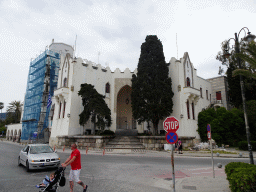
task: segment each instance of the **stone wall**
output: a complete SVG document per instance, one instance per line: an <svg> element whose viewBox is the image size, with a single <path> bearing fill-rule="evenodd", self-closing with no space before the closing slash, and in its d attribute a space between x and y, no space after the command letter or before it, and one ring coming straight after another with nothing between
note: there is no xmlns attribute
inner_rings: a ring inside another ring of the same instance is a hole
<svg viewBox="0 0 256 192"><path fill-rule="evenodd" d="M106 146L106 143L110 140L114 138L114 136L57 136L58 140L58 146L56 146L57 148L66 146L64 147L66 148L70 148L71 144L76 143L78 147L78 149L86 149L87 146L89 150L90 149L97 148L102 148Z"/></svg>
<svg viewBox="0 0 256 192"><path fill-rule="evenodd" d="M168 143L165 136L137 136L137 137L140 141L145 147L148 150L163 150L164 148L164 144L168 144ZM195 145L195 143L197 143L200 141L195 140L195 137L180 137L180 138L182 142L183 148L187 147L191 147Z"/></svg>

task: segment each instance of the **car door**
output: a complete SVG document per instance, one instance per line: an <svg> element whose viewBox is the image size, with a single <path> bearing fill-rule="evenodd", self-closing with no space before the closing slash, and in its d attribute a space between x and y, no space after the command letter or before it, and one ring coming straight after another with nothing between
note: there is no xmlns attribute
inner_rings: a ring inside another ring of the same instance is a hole
<svg viewBox="0 0 256 192"><path fill-rule="evenodd" d="M29 149L29 146L26 146L21 152L20 157L22 164L25 165L26 163L27 158Z"/></svg>

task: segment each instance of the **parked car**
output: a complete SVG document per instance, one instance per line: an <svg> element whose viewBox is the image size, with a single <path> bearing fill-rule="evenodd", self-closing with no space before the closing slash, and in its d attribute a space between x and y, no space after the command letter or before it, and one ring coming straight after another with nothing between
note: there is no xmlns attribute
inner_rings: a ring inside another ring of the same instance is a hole
<svg viewBox="0 0 256 192"><path fill-rule="evenodd" d="M21 150L18 159L18 166L23 165L26 167L27 171L30 171L31 169L35 169L54 168L59 167L60 163L60 159L58 154L47 144L28 144Z"/></svg>

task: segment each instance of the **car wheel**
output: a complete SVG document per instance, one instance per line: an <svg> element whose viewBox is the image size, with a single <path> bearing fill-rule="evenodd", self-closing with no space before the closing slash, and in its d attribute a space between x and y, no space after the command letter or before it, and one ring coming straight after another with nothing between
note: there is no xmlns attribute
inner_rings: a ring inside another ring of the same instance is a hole
<svg viewBox="0 0 256 192"><path fill-rule="evenodd" d="M20 157L18 157L18 166L21 166Z"/></svg>
<svg viewBox="0 0 256 192"><path fill-rule="evenodd" d="M28 173L30 170L29 166L29 162L27 160L26 163L26 169Z"/></svg>

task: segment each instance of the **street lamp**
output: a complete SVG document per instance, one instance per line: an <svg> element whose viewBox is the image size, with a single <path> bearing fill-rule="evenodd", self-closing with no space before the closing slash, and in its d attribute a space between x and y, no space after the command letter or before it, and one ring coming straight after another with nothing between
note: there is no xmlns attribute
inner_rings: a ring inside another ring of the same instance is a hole
<svg viewBox="0 0 256 192"><path fill-rule="evenodd" d="M224 52L224 56L227 58L231 55L229 52L229 41L232 39L235 41L235 53L240 53L240 48L239 46L241 42L245 41L249 43L250 42L255 39L256 36L251 34L246 26L239 31L238 36L236 32L235 35L235 39L233 38L230 38L227 42ZM254 164L253 157L252 148L250 140L250 133L249 129L247 113L247 109L245 100L244 87L243 77L242 75L238 75L240 76L240 82L242 98L244 113L245 122L247 139L248 144L249 156L250 160L250 164ZM240 33L242 30L246 33L245 29L246 29L249 31L247 33L248 35L241 39L240 43L239 41L239 37ZM241 69L241 61L239 57L237 59L239 68Z"/></svg>

